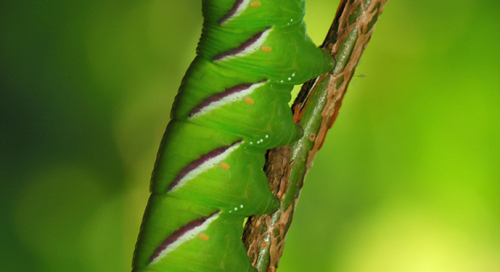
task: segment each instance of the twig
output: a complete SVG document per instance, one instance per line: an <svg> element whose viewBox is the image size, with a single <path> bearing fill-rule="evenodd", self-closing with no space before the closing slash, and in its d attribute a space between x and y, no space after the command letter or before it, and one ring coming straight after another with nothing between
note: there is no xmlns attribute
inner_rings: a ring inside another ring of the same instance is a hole
<svg viewBox="0 0 500 272"><path fill-rule="evenodd" d="M293 215L304 179L313 162L314 157L323 144L327 131L333 124L338 114L342 100L361 56L372 35L376 21L382 12L387 0L342 0L339 6L334 20L326 38L321 48L336 58L337 62L333 72L321 76L304 84L292 107L295 121L301 124L304 130L304 135L299 141L289 146L276 148L269 151L265 169L271 188L280 201L280 209L273 213L267 215L250 217L246 224L243 238L249 258L259 272L275 272L282 254L288 229L292 221Z"/></svg>

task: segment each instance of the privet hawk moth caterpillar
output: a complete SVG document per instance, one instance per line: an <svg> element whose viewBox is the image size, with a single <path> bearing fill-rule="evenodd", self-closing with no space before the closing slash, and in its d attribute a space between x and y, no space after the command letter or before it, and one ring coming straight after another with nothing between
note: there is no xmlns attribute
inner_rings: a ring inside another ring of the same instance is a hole
<svg viewBox="0 0 500 272"><path fill-rule="evenodd" d="M302 133L300 127L294 124L288 104L292 87L333 69L333 59L315 46L306 34L304 21L304 0L202 0L204 25L195 60L191 64L182 82L171 112L172 119L168 125L161 143L151 182L151 193L142 224L133 262L133 272L160 271L196 272L211 271L254 271L247 256L241 240L244 219L250 215L270 213L278 208L278 201L271 193L263 168L266 150L281 145L286 145L299 138Z"/></svg>

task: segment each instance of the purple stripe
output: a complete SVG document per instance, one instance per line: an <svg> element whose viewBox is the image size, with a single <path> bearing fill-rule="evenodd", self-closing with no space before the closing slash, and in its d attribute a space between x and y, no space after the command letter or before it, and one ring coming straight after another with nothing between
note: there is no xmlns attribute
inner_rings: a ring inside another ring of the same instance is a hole
<svg viewBox="0 0 500 272"><path fill-rule="evenodd" d="M213 58L213 61L216 61L226 57L229 56L235 55L241 52L242 52L256 42L262 35L267 29L265 30L257 33L236 48L234 48L224 52L217 55Z"/></svg>
<svg viewBox="0 0 500 272"><path fill-rule="evenodd" d="M217 148L207 153L202 155L197 159L193 161L181 170L179 173L169 186L167 191L169 191L173 188L179 183L181 179L185 177L187 174L195 169L205 162L221 154L231 147L238 143L242 141L243 140L239 140L234 142L230 145Z"/></svg>
<svg viewBox="0 0 500 272"><path fill-rule="evenodd" d="M163 241L161 245L157 248L150 258L150 263L154 261L161 253L163 251L171 244L178 240L181 237L189 231L201 225L207 220L211 217L215 216L219 211L216 211L208 216L197 219L194 220L181 227L175 231Z"/></svg>
<svg viewBox="0 0 500 272"><path fill-rule="evenodd" d="M244 0L237 0L234 4L232 8L220 19L219 18L218 24L221 25L227 20L232 17L241 5L242 4Z"/></svg>
<svg viewBox="0 0 500 272"><path fill-rule="evenodd" d="M256 83L243 83L234 86L228 89L226 89L222 92L211 96L205 99L199 104L196 106L189 112L188 117L191 117L196 114L201 112L203 109L211 104L219 101L230 95L240 92L249 88Z"/></svg>

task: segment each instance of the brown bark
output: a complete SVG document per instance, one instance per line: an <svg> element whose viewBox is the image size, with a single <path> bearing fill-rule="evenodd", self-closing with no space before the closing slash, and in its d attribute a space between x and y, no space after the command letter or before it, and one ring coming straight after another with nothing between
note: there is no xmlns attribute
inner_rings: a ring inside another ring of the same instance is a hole
<svg viewBox="0 0 500 272"><path fill-rule="evenodd" d="M290 226L303 182L316 154L323 144L328 130L333 124L338 114L342 100L362 54L371 37L376 22L388 0L343 0L339 5L334 21L321 48L336 58L337 62L332 72L305 83L293 105L295 121L303 126L304 134L300 140L289 146L269 150L265 169L272 191L280 201L280 207L276 212L267 215L250 217L246 224L243 238L249 258L259 272L272 272L276 271L284 246L287 231Z"/></svg>

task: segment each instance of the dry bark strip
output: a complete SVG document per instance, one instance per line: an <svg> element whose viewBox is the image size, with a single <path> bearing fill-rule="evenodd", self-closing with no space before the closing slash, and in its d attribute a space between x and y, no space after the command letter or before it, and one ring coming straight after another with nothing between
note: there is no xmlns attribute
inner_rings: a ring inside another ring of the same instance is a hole
<svg viewBox="0 0 500 272"><path fill-rule="evenodd" d="M336 15L328 34L321 48L336 58L337 62L332 72L305 83L293 106L295 121L304 127L304 135L299 141L289 146L269 150L265 169L272 191L280 201L280 209L271 214L251 217L247 221L242 239L246 246L248 255L253 264L259 272L275 272L282 254L288 229L292 221L293 215L304 179L311 166L316 154L323 144L327 131L333 124L338 114L342 100L362 54L372 35L376 22L383 10L387 0L342 0L338 7Z"/></svg>

